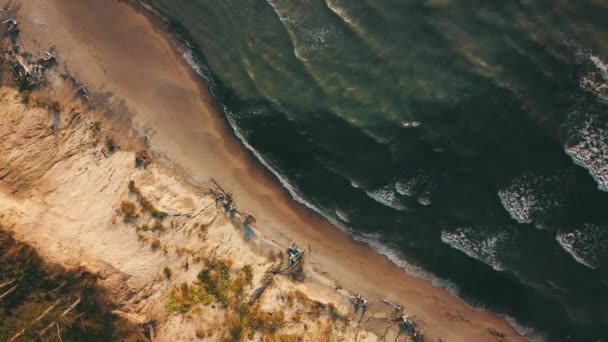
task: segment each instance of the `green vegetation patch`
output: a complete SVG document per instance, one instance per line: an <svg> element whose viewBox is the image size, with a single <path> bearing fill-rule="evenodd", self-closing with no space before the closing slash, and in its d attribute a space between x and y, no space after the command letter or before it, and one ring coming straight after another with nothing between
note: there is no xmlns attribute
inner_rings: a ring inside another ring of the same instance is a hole
<svg viewBox="0 0 608 342"><path fill-rule="evenodd" d="M185 313L191 310L195 306L199 304L208 305L213 302L213 297L208 294L199 284L194 284L190 285L183 283L180 287L173 290L165 306L168 313Z"/></svg>
<svg viewBox="0 0 608 342"><path fill-rule="evenodd" d="M158 209L144 196L142 194L139 188L134 184L136 183L132 180L128 184L129 191L137 195L138 199L143 211L147 212L153 217L159 220L164 219L168 214Z"/></svg>
<svg viewBox="0 0 608 342"><path fill-rule="evenodd" d="M199 272L197 281L189 285L184 283L180 287L173 290L166 304L167 312L183 314L190 311L197 304L207 305L214 303L221 304L226 310L225 322L223 326L227 331L223 340L238 341L245 337L252 339L256 332L271 334L282 326L285 320L283 312L267 312L260 310L259 305L247 305L244 294L247 288L253 283L253 269L249 264L241 269L232 269L232 261L222 259L206 259L204 268Z"/></svg>

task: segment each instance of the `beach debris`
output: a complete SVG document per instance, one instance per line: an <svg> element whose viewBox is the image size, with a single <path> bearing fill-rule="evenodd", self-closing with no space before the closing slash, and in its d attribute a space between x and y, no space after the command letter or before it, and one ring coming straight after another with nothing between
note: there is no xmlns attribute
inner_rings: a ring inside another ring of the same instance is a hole
<svg viewBox="0 0 608 342"><path fill-rule="evenodd" d="M55 57L48 51L44 51L42 57L34 59L31 53L20 51L20 47L16 40L17 34L19 30L17 21L14 17L10 17L2 22L5 26L4 36L8 38L8 42L4 43L3 57L4 61L8 64L14 79L18 85L20 90L30 90L40 85L45 81L46 75L46 70L54 65L56 61Z"/></svg>
<svg viewBox="0 0 608 342"><path fill-rule="evenodd" d="M37 323L39 322L52 311L55 307L61 303L61 299L58 299L51 305L45 310L35 319L29 324L29 326L33 326ZM15 341L21 337L25 334L25 328L23 328L13 336L9 341L10 342L11 342Z"/></svg>
<svg viewBox="0 0 608 342"><path fill-rule="evenodd" d="M399 328L399 332L397 338L401 335L407 335L412 337L416 341L422 341L423 335L422 331L416 319L405 313L405 308L401 304L393 303L385 299L380 299L383 303L394 308L392 322L398 323Z"/></svg>
<svg viewBox="0 0 608 342"><path fill-rule="evenodd" d="M395 319L399 325L399 335L404 334L408 335L412 337L416 340L420 340L422 338L422 334L419 328L417 323L406 314L399 317Z"/></svg>
<svg viewBox="0 0 608 342"><path fill-rule="evenodd" d="M301 279L303 276L304 251L300 250L296 245L295 241L292 241L287 249L288 263L288 271L292 279Z"/></svg>
<svg viewBox="0 0 608 342"><path fill-rule="evenodd" d="M13 280L9 280L2 283L0 283L0 289L1 289L12 284L16 281L18 280L15 279L11 279Z"/></svg>
<svg viewBox="0 0 608 342"><path fill-rule="evenodd" d="M246 226L256 222L255 216L251 213L247 211L240 212L237 207L236 203L231 192L224 190L217 181L211 178L211 186L209 187L209 191L215 198L216 206L220 206L229 217L229 218L235 222L243 224L243 228L248 228Z"/></svg>
<svg viewBox="0 0 608 342"><path fill-rule="evenodd" d="M19 32L19 29L17 20L13 17L8 18L1 23L6 25L6 30L7 34L9 34L12 39L15 39Z"/></svg>
<svg viewBox="0 0 608 342"><path fill-rule="evenodd" d="M275 275L281 273L281 262L279 261L270 266L265 272L260 282L260 286L255 290L253 292L250 296L248 303L249 306L253 305L262 295L267 288L275 281Z"/></svg>
<svg viewBox="0 0 608 342"><path fill-rule="evenodd" d="M77 298L67 309L63 311L61 315L56 319L54 320L48 325L43 329L38 334L41 338L46 335L47 331L48 331L54 326L56 326L59 333L59 325L58 320L64 320L67 315L74 309L76 308L81 301L81 299ZM63 323L67 324L66 322Z"/></svg>
<svg viewBox="0 0 608 342"><path fill-rule="evenodd" d="M141 168L145 169L151 162L151 158L149 154L146 150L142 150L135 153L135 164L136 168L143 169Z"/></svg>
<svg viewBox="0 0 608 342"><path fill-rule="evenodd" d="M395 317L399 317L403 315L404 311L404 307L403 306L399 304L393 303L385 299L381 299L381 300L383 303L392 307L394 307L394 315Z"/></svg>
<svg viewBox="0 0 608 342"><path fill-rule="evenodd" d="M1 301L6 297L12 293L18 288L18 284L16 284L8 290L2 294L0 296L0 301Z"/></svg>
<svg viewBox="0 0 608 342"><path fill-rule="evenodd" d="M244 218L244 221L246 224L250 224L255 222L256 220L253 214L247 211L244 211L242 214Z"/></svg>
<svg viewBox="0 0 608 342"><path fill-rule="evenodd" d="M151 341L154 341L155 339L154 329L156 325L156 323L154 320L150 320L142 325L143 331L144 331L144 335Z"/></svg>
<svg viewBox="0 0 608 342"><path fill-rule="evenodd" d="M77 89L76 91L76 95L81 98L82 101L86 103L89 103L91 100L87 87L83 84L79 84Z"/></svg>
<svg viewBox="0 0 608 342"><path fill-rule="evenodd" d="M56 58L50 52L46 51L44 51L44 55L37 60L36 63L41 66L48 67L49 67L55 64L56 62Z"/></svg>
<svg viewBox="0 0 608 342"><path fill-rule="evenodd" d="M209 189L216 199L216 204L221 204L225 212L229 214L230 218L235 218L237 213L238 213L237 209L236 204L231 193L222 189L218 182L211 178L211 181L213 186Z"/></svg>
<svg viewBox="0 0 608 342"><path fill-rule="evenodd" d="M367 310L368 303L367 299L362 296L358 293L354 298L353 300L352 300L355 312L354 311L355 315L361 310L362 314L360 315L364 316Z"/></svg>

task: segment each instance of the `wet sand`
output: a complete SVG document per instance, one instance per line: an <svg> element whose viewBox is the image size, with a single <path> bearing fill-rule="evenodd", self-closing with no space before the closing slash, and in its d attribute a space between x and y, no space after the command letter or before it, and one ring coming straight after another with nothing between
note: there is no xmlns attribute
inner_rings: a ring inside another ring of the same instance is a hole
<svg viewBox="0 0 608 342"><path fill-rule="evenodd" d="M245 150L228 126L201 80L184 61L160 23L128 1L90 0L29 0L22 3L21 15L29 19L22 23L30 37L22 37L45 49L52 45L56 47L59 59L66 62L69 70L95 94L108 93L117 108L125 108L124 115L133 115L135 127L143 134L149 135L152 148L189 170L194 179L205 180L212 177L233 193L239 209L253 212L257 217L256 229L284 246L292 239L309 250L307 262L337 281L346 289L367 296L371 303L370 312L388 312L389 308L380 303L381 297L404 304L407 313L415 315L425 323L427 340L434 341L441 337L448 341L492 341L497 339L490 331L502 332L511 341L524 341L504 319L492 313L472 309L443 289L434 287L429 281L411 276L365 244L354 240L321 217L292 199L273 176Z"/></svg>

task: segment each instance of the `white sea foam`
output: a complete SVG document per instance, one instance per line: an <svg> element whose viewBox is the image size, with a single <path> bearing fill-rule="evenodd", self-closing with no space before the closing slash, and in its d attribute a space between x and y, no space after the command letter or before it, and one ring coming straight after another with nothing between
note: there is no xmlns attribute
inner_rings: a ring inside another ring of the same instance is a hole
<svg viewBox="0 0 608 342"><path fill-rule="evenodd" d="M554 210L561 208L565 205L567 198L567 175L564 173L555 172L551 174L545 174L533 171L527 171L511 181L509 185L499 190L498 195L504 208L507 210L513 219L520 223L531 223L546 216ZM536 228L543 227L539 223Z"/></svg>
<svg viewBox="0 0 608 342"><path fill-rule="evenodd" d="M547 334L538 332L532 328L523 325L518 322L515 318L508 316L503 316L508 323L521 335L525 337L528 341L533 342L548 342L548 338Z"/></svg>
<svg viewBox="0 0 608 342"><path fill-rule="evenodd" d="M575 112L571 112L565 125L569 142L565 147L565 151L572 159L577 164L587 169L602 191L608 191L608 120L599 114Z"/></svg>
<svg viewBox="0 0 608 342"><path fill-rule="evenodd" d="M439 179L436 174L423 170L418 170L416 174L413 177L400 180L395 183L395 190L398 194L415 198L419 204L426 206L432 204L432 197L433 193L437 188L439 184Z"/></svg>
<svg viewBox="0 0 608 342"><path fill-rule="evenodd" d="M595 224L585 223L582 227L569 232L559 232L556 238L557 242L578 262L590 268L594 269L600 266L602 260L608 258L608 224Z"/></svg>
<svg viewBox="0 0 608 342"><path fill-rule="evenodd" d="M589 54L586 56L591 63L594 67L594 69L580 79L580 86L584 89L594 94L598 98L604 102L608 102L608 65L598 57L592 54Z"/></svg>
<svg viewBox="0 0 608 342"><path fill-rule="evenodd" d="M181 48L182 56L188 64L198 75L203 76L204 76L203 72L200 66L196 61L192 50L188 48L183 48L182 50Z"/></svg>
<svg viewBox="0 0 608 342"><path fill-rule="evenodd" d="M422 205L427 206L431 204L432 204L431 195L431 193L429 192L424 192L417 198L417 202Z"/></svg>
<svg viewBox="0 0 608 342"><path fill-rule="evenodd" d="M456 284L448 280L440 278L418 266L410 264L401 257L398 251L391 248L380 241L380 234L355 234L354 239L358 241L364 242L372 247L377 252L387 257L392 262L408 273L410 275L430 281L433 286L446 289L451 294L458 298L460 289ZM463 303L469 305L469 304L463 301Z"/></svg>
<svg viewBox="0 0 608 342"><path fill-rule="evenodd" d="M453 230L442 230L441 235L441 241L473 258L478 260L490 266L498 271L502 271L504 268L501 262L501 254L503 250L512 238L509 231L505 229L497 231L489 231L486 229L476 229L472 227L461 227Z"/></svg>
<svg viewBox="0 0 608 342"><path fill-rule="evenodd" d="M402 122L402 127L407 128L415 128L421 125L421 123L417 121L412 121L408 122Z"/></svg>
<svg viewBox="0 0 608 342"><path fill-rule="evenodd" d="M474 306L460 298L460 288L454 283L448 280L439 277L415 265L406 262L400 255L398 251L393 249L381 242L379 234L356 234L354 238L371 246L376 251L385 256L392 262L398 266L410 275L430 281L433 286L446 289L450 294L462 301L462 303L476 310L485 311L484 307L478 305ZM503 315L506 321L520 334L526 338L529 342L548 342L547 337L542 333L538 332L531 328L518 323L513 317Z"/></svg>
<svg viewBox="0 0 608 342"><path fill-rule="evenodd" d="M342 8L334 1L330 0L325 0L326 4L329 9L333 12L341 19L350 26L356 31L360 31L361 29L360 27L356 25L355 20L349 16L347 12Z"/></svg>
<svg viewBox="0 0 608 342"><path fill-rule="evenodd" d="M348 222L349 223L350 221L348 213L345 212L345 211L338 209L337 209L334 211L337 217L344 222Z"/></svg>
<svg viewBox="0 0 608 342"><path fill-rule="evenodd" d="M397 197L399 196L395 190L393 185L388 185L381 188L371 191L366 192L369 197L373 199L377 202L383 205L399 211L407 210L409 208Z"/></svg>
<svg viewBox="0 0 608 342"><path fill-rule="evenodd" d="M333 12L353 31L366 43L371 51L379 51L385 48L379 43L372 38L365 29L358 24L356 19L350 16L347 11L340 7L338 3L334 0L325 0L326 4L329 9Z"/></svg>
<svg viewBox="0 0 608 342"><path fill-rule="evenodd" d="M306 64L312 61L327 58L326 49L337 47L337 42L341 39L339 30L327 21L321 21L316 19L318 14L311 5L294 3L289 1L284 2L273 0L266 0L270 5L279 19L283 24L291 38L294 46L294 55L300 60Z"/></svg>

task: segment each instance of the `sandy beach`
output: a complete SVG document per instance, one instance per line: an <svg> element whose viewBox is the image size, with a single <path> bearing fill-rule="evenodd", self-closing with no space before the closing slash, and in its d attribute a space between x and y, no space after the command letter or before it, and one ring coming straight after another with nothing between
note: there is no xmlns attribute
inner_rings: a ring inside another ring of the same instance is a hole
<svg viewBox="0 0 608 342"><path fill-rule="evenodd" d="M78 80L84 83L96 97L106 99L105 105L112 107L115 113L120 113L119 122L132 120L134 127L140 134L149 136L152 150L185 168L193 179L203 181L212 177L233 193L238 207L256 214L255 228L268 238L283 246L294 240L307 249L307 263L320 273L325 274L350 292L361 293L370 300L370 312L388 312L389 308L379 301L384 298L405 305L406 311L424 322L426 339L436 342L441 336L447 341L525 341L502 317L492 313L473 309L444 289L435 287L428 281L410 275L367 245L357 241L291 198L288 192L282 188L276 178L246 151L225 121L202 81L184 60L161 22L153 18L134 2L93 0L70 1L66 0L29 0L22 3L20 15L28 20L22 20L24 42L44 47L54 46L58 57Z"/></svg>

